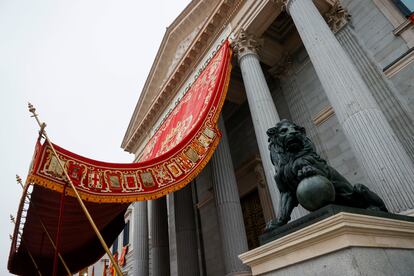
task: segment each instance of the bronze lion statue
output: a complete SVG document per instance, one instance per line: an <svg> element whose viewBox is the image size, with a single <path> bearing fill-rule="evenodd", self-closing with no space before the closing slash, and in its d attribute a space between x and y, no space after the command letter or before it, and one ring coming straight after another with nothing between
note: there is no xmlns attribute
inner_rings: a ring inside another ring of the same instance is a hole
<svg viewBox="0 0 414 276"><path fill-rule="evenodd" d="M315 176L333 184L332 185L333 198L328 202L323 205L332 204L389 212L388 211L382 199L363 184L352 185L338 172L316 153L314 145L310 139L306 136L306 132L304 128L284 119L277 123L275 127L268 129L267 133L269 143L270 157L275 169L275 179L280 195L279 217L267 225L267 230L286 224L290 219L291 214L293 210L299 203L297 193L298 187L303 180ZM312 193L311 188L305 193ZM316 194L317 198L323 195Z"/></svg>

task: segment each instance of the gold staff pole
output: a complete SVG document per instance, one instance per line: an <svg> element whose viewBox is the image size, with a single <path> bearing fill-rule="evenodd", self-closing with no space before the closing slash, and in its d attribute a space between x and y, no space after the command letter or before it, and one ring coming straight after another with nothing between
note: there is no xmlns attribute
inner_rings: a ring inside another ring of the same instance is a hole
<svg viewBox="0 0 414 276"><path fill-rule="evenodd" d="M59 165L63 171L70 185L74 192L79 203L81 207L97 236L102 246L105 250L111 261L116 271L117 275L124 276L120 269L117 263L113 257L107 245L94 222L89 212L83 202L70 177L69 176L67 171L59 157L52 143L44 129L46 124L40 121L37 113L36 115L36 110L30 102L28 105L29 111L33 114L32 117L34 117L39 125L43 131L43 134L57 160Z"/></svg>
<svg viewBox="0 0 414 276"><path fill-rule="evenodd" d="M38 218L42 227L42 228L52 245L54 249L55 250L56 250L56 246L53 240L45 226L41 218L38 214L35 209L36 208L35 205L32 201L31 203L33 208L34 206L35 208L33 210L35 214ZM73 275L72 274L69 269L66 263L60 253L58 253L59 258L61 261L65 269L69 276ZM16 180L17 182L22 188L24 191L24 187L22 183L22 180L19 175L16 174ZM30 196L27 194L26 193L26 197L29 201L30 203L31 199Z"/></svg>
<svg viewBox="0 0 414 276"><path fill-rule="evenodd" d="M39 276L42 276L41 272L33 256L29 250L26 245L25 245L27 252L30 258L34 265L37 272L38 272ZM16 221L14 217L10 214L10 219L12 223L16 225ZM21 232L19 231L17 232L23 241L23 237ZM13 238L10 234L9 236L12 241L13 239Z"/></svg>

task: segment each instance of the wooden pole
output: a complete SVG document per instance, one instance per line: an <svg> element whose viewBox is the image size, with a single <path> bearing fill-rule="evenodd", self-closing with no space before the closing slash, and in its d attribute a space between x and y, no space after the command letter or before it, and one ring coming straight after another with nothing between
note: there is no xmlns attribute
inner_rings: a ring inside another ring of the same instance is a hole
<svg viewBox="0 0 414 276"><path fill-rule="evenodd" d="M39 121L38 114L36 114L36 110L30 102L28 105L29 111L33 114L32 117L34 117L39 125L43 131L43 134L57 160L59 165L63 171L66 177L68 182L73 190L78 201L81 207L99 240L102 246L106 252L112 263L116 271L117 275L123 276L123 274L114 258L113 257L105 241L100 233L84 203L83 202L67 171L59 157L52 143L44 129L46 124Z"/></svg>
<svg viewBox="0 0 414 276"><path fill-rule="evenodd" d="M36 210L36 206L35 205L31 200L30 196L27 194L26 193L26 197L30 202L33 209L34 214L38 217L39 220L43 230L51 243L54 249L55 250L56 250L56 246L46 227L43 222L41 218L38 214ZM59 258L63 265L68 275L71 276L72 274L62 256L59 252L58 254ZM25 190L24 186L23 185L22 180L19 175L16 174L16 179L17 183L19 183L22 189Z"/></svg>

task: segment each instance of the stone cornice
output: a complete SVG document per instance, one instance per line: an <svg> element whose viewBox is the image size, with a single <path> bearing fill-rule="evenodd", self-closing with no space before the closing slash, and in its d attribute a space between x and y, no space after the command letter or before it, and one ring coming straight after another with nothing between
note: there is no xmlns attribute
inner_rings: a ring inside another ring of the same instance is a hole
<svg viewBox="0 0 414 276"><path fill-rule="evenodd" d="M210 45L211 40L219 34L217 33L224 28L229 18L242 0L220 0L188 48L173 71L159 89L157 94L144 115L140 114L141 110L137 106L121 147L128 152L135 153L139 146L148 135L152 127L159 118L162 112L166 107L177 92L182 84L191 73L197 63ZM141 95L140 100L146 96L147 95ZM137 120L138 115L141 119ZM154 73L151 71L150 76Z"/></svg>

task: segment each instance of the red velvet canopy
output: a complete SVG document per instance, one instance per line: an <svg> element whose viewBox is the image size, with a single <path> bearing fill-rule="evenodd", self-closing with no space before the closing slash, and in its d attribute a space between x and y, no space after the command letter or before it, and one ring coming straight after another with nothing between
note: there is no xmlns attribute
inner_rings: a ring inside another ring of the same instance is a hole
<svg viewBox="0 0 414 276"><path fill-rule="evenodd" d="M57 225L59 213L60 197L60 193L47 189L37 185L34 185L31 195L31 202L26 215L23 213L26 219L22 229L22 236L19 238L20 246L13 242L10 254L8 266L10 272L19 275L37 275L36 269L27 252L28 251L32 254L43 275L52 275L53 265L54 249L42 227L42 222L53 239L56 237ZM66 197L65 202L63 220L60 233L61 235L60 252L67 265L73 273L97 261L103 256L105 252L76 199L72 197ZM89 202L84 202L107 244L112 244L124 227L124 214L129 204L101 204ZM58 275L68 275L60 261L59 266ZM15 236L17 239L17 232Z"/></svg>
<svg viewBox="0 0 414 276"><path fill-rule="evenodd" d="M221 109L225 99L231 68L230 60L231 54L228 41L225 41L192 85L168 114L145 146L140 163L119 164L96 161L73 153L56 145L53 145L69 176L80 196L85 202L86 206L107 244L111 245L124 227L124 214L129 203L142 200L156 199L184 187L201 171L210 159L221 137L217 124ZM36 275L37 273L28 252L30 252L43 275L52 274L54 249L42 226L42 222L51 236L55 239L58 226L61 194L67 181L50 144L38 142L22 200L18 210L16 226L10 252L8 268L11 273L23 275ZM61 238L60 253L73 274L98 260L105 253L76 199L73 190L67 187L64 203L63 222L60 229ZM25 196L29 186L33 186L30 202L25 205ZM65 275L65 269L59 261L59 275Z"/></svg>

